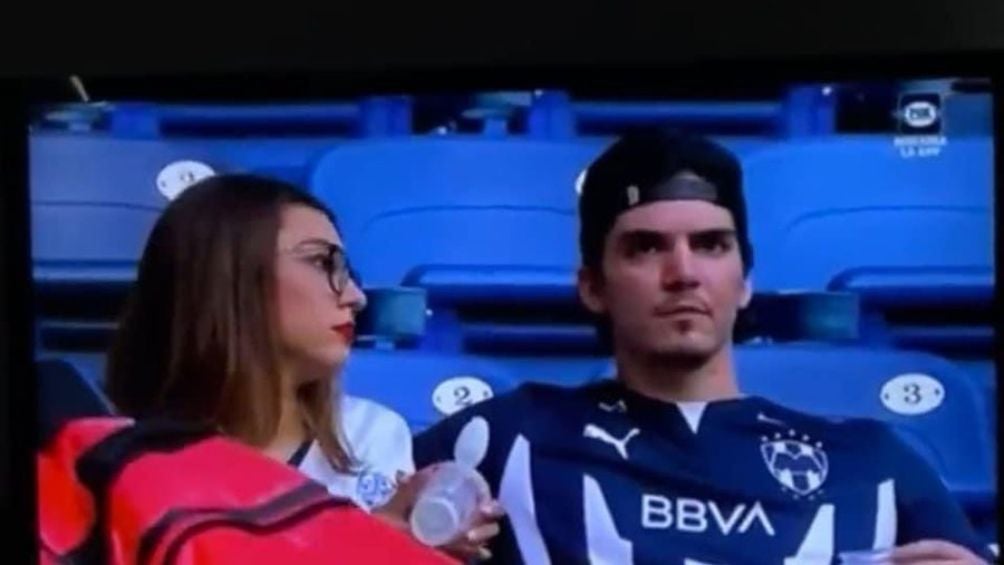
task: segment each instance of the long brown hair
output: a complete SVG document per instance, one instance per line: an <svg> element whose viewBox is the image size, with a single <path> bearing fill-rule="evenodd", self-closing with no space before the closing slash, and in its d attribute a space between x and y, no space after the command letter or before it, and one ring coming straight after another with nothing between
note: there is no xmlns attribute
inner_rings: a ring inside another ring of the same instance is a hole
<svg viewBox="0 0 1004 565"><path fill-rule="evenodd" d="M156 417L208 424L252 446L263 447L277 433L281 412L280 352L274 304L276 247L282 207L297 204L319 210L335 223L334 214L314 197L285 182L247 175L226 175L209 178L190 187L168 206L151 231L139 266L138 276L112 344L107 365L106 384L110 399L123 414L138 418ZM335 469L346 472L355 466L341 424L339 379L329 378L299 386L296 397L301 419Z"/></svg>

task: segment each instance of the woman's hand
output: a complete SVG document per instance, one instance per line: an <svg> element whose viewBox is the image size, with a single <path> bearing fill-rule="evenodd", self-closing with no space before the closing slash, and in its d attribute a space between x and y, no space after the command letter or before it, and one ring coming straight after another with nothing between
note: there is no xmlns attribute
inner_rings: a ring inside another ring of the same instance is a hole
<svg viewBox="0 0 1004 565"><path fill-rule="evenodd" d="M470 527L456 538L442 547L443 550L454 556L466 561L473 559L483 560L490 559L492 555L486 544L499 533L500 529L497 521L504 516L504 511L497 501L487 498L480 502L476 515Z"/></svg>
<svg viewBox="0 0 1004 565"><path fill-rule="evenodd" d="M498 520L505 514L500 505L489 497L480 501L477 513L473 519L470 527L451 541L440 548L451 555L465 561L473 559L487 559L492 556L487 547L489 540L499 533ZM409 517L419 494L434 472L438 465L430 465L411 475L399 474L396 491L389 501L381 507L372 510L373 515L378 516L399 530L410 534Z"/></svg>

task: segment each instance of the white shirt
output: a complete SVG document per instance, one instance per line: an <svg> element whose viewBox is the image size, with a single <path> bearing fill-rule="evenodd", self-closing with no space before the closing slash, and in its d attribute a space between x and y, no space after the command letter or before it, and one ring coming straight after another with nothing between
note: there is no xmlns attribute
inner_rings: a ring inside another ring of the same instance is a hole
<svg viewBox="0 0 1004 565"><path fill-rule="evenodd" d="M342 416L345 435L352 453L359 465L354 473L341 473L335 470L327 460L316 442L311 445L299 466L299 470L311 478L325 485L333 495L351 499L362 508L369 510L385 503L393 493L397 472L414 473L414 467L410 429L403 418L393 410L373 401L343 394L342 403Z"/></svg>

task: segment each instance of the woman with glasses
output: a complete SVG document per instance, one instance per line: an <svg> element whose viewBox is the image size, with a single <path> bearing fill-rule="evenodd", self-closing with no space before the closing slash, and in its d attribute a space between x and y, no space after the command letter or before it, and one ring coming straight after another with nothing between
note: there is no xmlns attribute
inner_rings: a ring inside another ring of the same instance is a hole
<svg viewBox="0 0 1004 565"><path fill-rule="evenodd" d="M119 411L134 418L162 418L208 424L325 484L333 494L346 497L402 528L424 474L413 476L410 432L401 416L371 401L341 394L338 374L353 344L355 315L365 306L365 297L352 276L333 213L314 197L286 183L250 175L213 176L190 187L169 205L152 230L139 265L137 280L109 354L106 382L109 396ZM493 501L488 501L474 527L448 549L460 557L486 557L484 543L497 532L496 518L502 513Z"/></svg>

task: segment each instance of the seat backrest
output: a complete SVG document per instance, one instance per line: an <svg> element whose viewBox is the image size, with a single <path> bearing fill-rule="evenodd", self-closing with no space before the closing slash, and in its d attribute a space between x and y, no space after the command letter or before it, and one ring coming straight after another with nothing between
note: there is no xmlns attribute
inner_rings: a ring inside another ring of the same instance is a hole
<svg viewBox="0 0 1004 565"><path fill-rule="evenodd" d="M592 380L607 363L607 359L599 355L589 356L570 354L552 354L535 356L529 355L515 355L509 354L502 357L494 358L496 362L508 369L513 376L516 386L528 382L543 383L561 386L573 387L582 385Z"/></svg>
<svg viewBox="0 0 1004 565"><path fill-rule="evenodd" d="M935 281L956 269L993 272L993 221L991 207L993 191L993 143L991 137L951 138L936 157L903 158L888 136L833 136L778 144L749 154L744 160L751 234L757 257L755 280L759 289L823 289L840 276L863 268L931 268ZM924 286L923 281L911 284Z"/></svg>
<svg viewBox="0 0 1004 565"><path fill-rule="evenodd" d="M440 353L412 350L361 349L353 351L342 373L346 393L378 402L399 413L415 433L419 432L443 417L467 406L511 390L515 382L505 367L488 359L469 355Z"/></svg>
<svg viewBox="0 0 1004 565"><path fill-rule="evenodd" d="M986 502L985 497L994 492L993 467L994 447L989 440L987 416L980 391L961 369L945 359L927 353L856 346L844 346L815 343L794 343L782 345L751 345L736 347L736 368L741 390L758 395L797 410L828 417L864 417L886 422L930 463L956 495L965 502Z"/></svg>
<svg viewBox="0 0 1004 565"><path fill-rule="evenodd" d="M427 265L517 265L573 269L577 262L575 181L580 172L603 147L603 142L548 141L481 137L448 137L359 141L340 145L318 161L311 178L311 190L335 211L357 268L368 284L397 285L414 268Z"/></svg>
<svg viewBox="0 0 1004 565"><path fill-rule="evenodd" d="M322 137L195 138L161 137L135 138L118 136L104 132L82 133L39 131L32 134L29 141L32 229L32 253L37 277L59 280L130 280L150 230L168 201L158 188L158 177L165 167L178 161L196 161L208 165L217 172L258 172L302 182L311 161L344 138Z"/></svg>

